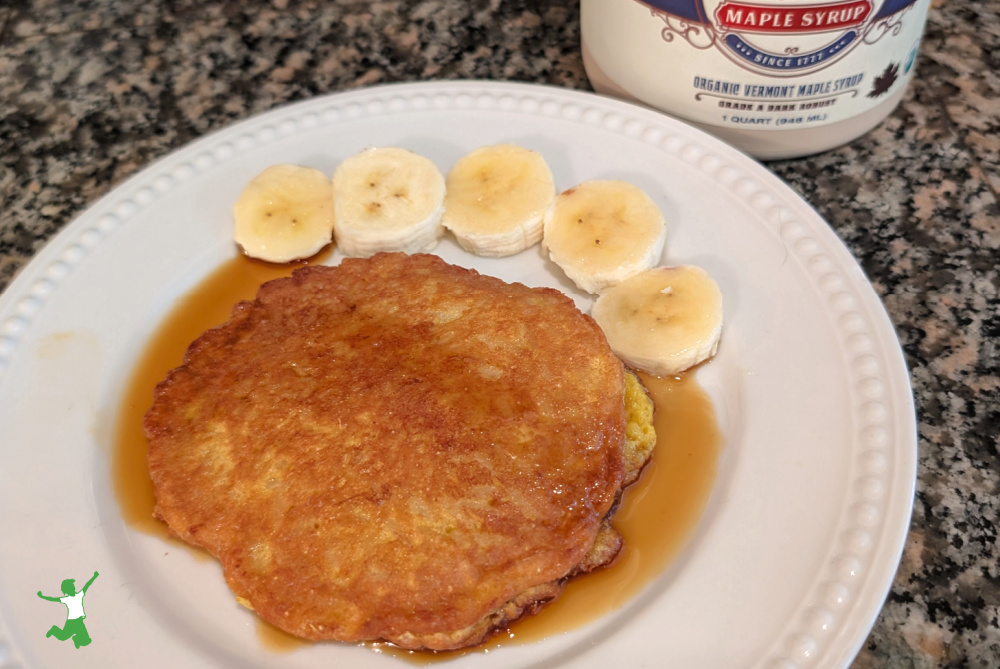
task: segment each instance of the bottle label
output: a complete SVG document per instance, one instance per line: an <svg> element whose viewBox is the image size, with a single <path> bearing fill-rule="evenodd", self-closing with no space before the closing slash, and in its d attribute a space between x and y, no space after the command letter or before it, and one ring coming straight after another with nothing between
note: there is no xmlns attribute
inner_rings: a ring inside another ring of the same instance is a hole
<svg viewBox="0 0 1000 669"><path fill-rule="evenodd" d="M615 4L604 0L591 0L584 16L584 41L599 66L623 89L644 102L695 121L711 125L773 130L812 127L843 120L872 108L905 86L911 75L930 0L634 0ZM640 57L658 73L657 85L641 80L636 62L626 62ZM620 32L617 50L608 38L612 31Z"/></svg>

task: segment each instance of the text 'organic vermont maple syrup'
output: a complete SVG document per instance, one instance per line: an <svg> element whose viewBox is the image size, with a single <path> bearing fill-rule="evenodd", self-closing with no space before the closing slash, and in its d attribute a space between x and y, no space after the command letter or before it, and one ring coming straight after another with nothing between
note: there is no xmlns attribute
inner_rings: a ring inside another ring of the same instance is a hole
<svg viewBox="0 0 1000 669"><path fill-rule="evenodd" d="M462 652L476 652L504 645L533 642L581 626L622 606L661 573L685 545L704 509L714 482L722 441L711 402L691 373L671 379L640 375L654 402L657 439L654 455L638 481L627 489L613 522L624 538L624 548L611 566L570 581L562 594L537 614L522 619L478 649ZM114 448L113 477L115 493L125 520L133 528L189 548L187 544L168 538L166 526L153 517L155 500L146 459L147 443L142 430L142 418L151 405L153 389L171 369L181 364L187 346L206 330L226 322L235 303L253 298L261 282L290 275L300 265L275 265L238 257L226 262L178 303L153 335L138 362L121 401ZM271 652L289 652L308 643L260 620L256 628L261 645ZM390 653L419 664L454 657L455 653L436 654L401 651L387 644L367 644L376 651Z"/></svg>

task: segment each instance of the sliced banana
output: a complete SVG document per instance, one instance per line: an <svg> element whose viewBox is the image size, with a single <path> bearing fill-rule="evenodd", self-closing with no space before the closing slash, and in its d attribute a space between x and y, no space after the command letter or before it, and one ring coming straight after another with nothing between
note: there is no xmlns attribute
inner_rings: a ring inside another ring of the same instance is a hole
<svg viewBox="0 0 1000 669"><path fill-rule="evenodd" d="M660 376L677 374L715 355L721 335L723 317L721 292L716 282L701 267L684 265L673 267L660 267L640 273L607 290L597 298L592 309L592 316L602 328L613 351L629 365L637 369Z"/></svg>
<svg viewBox="0 0 1000 669"><path fill-rule="evenodd" d="M552 174L544 158L540 153L513 144L497 144L476 149L459 160L448 173L446 183L445 209L442 221L444 227L452 232L463 249L480 256L503 257L518 253L539 242L543 231L543 218L555 199L556 191Z"/></svg>
<svg viewBox="0 0 1000 669"><path fill-rule="evenodd" d="M429 159L408 150L396 147L379 147L364 150L348 158L339 165L333 176L335 211L335 232L339 249L347 256L366 257L381 251L399 251L410 253L429 251L435 247L444 230L441 221L445 191L444 176Z"/></svg>
<svg viewBox="0 0 1000 669"><path fill-rule="evenodd" d="M544 221L543 245L550 257L578 287L587 292L595 294L628 278L657 265L666 240L666 222L658 206L644 191L632 184L617 180L590 180L560 193Z"/></svg>
<svg viewBox="0 0 1000 669"><path fill-rule="evenodd" d="M286 262L314 255L332 241L334 222L334 205L331 181L321 170L295 165L282 164L268 167L249 182L234 205L234 239L246 255L272 262Z"/></svg>

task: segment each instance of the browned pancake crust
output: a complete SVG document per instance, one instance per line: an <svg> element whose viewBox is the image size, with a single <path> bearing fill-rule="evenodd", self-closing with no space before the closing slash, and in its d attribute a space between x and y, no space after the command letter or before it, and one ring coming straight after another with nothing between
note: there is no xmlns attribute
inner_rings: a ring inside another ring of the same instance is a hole
<svg viewBox="0 0 1000 669"><path fill-rule="evenodd" d="M231 589L266 621L307 639L388 640L407 648L452 649L477 643L493 629L554 597L567 574L611 560L621 541L604 520L619 494L625 470L623 450L625 423L623 370L596 324L559 291L514 285L448 264L433 255L380 254L370 259L348 259L336 267L309 267L262 286L255 300L237 305L228 324L205 333L188 350L184 363L159 384L145 423L158 514L177 536L218 556Z"/></svg>

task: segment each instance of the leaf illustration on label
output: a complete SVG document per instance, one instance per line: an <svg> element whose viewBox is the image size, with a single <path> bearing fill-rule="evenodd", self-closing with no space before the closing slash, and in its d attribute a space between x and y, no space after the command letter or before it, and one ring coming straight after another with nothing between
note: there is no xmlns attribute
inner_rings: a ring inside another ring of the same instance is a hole
<svg viewBox="0 0 1000 669"><path fill-rule="evenodd" d="M890 63L882 73L874 79L872 88L867 97L872 98L877 98L884 94L890 89L897 79L899 70L897 63Z"/></svg>

